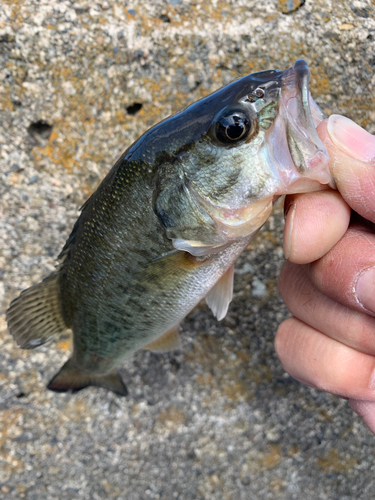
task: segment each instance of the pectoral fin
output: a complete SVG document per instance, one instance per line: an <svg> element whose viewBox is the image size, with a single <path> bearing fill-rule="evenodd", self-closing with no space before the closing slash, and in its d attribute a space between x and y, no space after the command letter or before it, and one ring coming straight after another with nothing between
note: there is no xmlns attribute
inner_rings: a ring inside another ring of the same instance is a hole
<svg viewBox="0 0 375 500"><path fill-rule="evenodd" d="M201 242L200 241L179 239L172 239L173 245L177 250L185 251L189 253L194 256L199 256L197 257L219 253L229 246L233 242L229 241L222 241L210 244Z"/></svg>
<svg viewBox="0 0 375 500"><path fill-rule="evenodd" d="M165 333L155 341L142 348L148 350L159 352L166 352L174 349L178 349L180 346L180 337L178 331L178 326L173 328Z"/></svg>
<svg viewBox="0 0 375 500"><path fill-rule="evenodd" d="M56 392L66 392L70 390L73 392L77 392L91 385L91 386L102 387L115 393L121 396L126 396L128 391L117 370L114 371L107 374L96 374L80 370L70 358L50 382L47 387L49 389Z"/></svg>
<svg viewBox="0 0 375 500"><path fill-rule="evenodd" d="M206 296L206 302L218 320L223 319L226 315L228 308L233 296L233 288L234 268L233 264L214 286Z"/></svg>

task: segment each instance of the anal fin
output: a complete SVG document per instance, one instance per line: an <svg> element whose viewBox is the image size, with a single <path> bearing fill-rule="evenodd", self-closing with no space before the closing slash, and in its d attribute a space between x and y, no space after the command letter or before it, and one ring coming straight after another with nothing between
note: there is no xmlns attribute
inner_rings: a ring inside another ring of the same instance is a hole
<svg viewBox="0 0 375 500"><path fill-rule="evenodd" d="M66 392L70 390L73 392L77 392L89 386L101 387L111 391L121 396L127 396L128 392L127 388L117 370L116 370L104 375L85 372L76 367L72 359L69 359L50 382L47 387L49 389L56 392Z"/></svg>
<svg viewBox="0 0 375 500"><path fill-rule="evenodd" d="M218 320L222 320L226 316L228 308L233 296L234 265L234 263L225 273L214 286L209 292L206 296L206 302Z"/></svg>
<svg viewBox="0 0 375 500"><path fill-rule="evenodd" d="M169 330L156 340L142 348L148 350L159 352L166 352L174 349L178 349L180 346L180 337L178 331L178 326L177 326Z"/></svg>

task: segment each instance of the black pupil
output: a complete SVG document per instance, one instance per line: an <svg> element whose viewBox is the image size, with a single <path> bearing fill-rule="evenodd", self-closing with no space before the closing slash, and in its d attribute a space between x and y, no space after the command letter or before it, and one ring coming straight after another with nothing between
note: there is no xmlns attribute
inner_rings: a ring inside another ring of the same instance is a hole
<svg viewBox="0 0 375 500"><path fill-rule="evenodd" d="M223 113L216 123L216 136L219 141L224 144L230 144L236 141L242 140L246 138L249 134L251 129L251 123L249 117L242 111L231 110Z"/></svg>
<svg viewBox="0 0 375 500"><path fill-rule="evenodd" d="M226 134L228 138L233 140L238 139L243 135L245 129L245 125L242 120L238 117L234 117L234 123L229 125L228 126L226 130Z"/></svg>

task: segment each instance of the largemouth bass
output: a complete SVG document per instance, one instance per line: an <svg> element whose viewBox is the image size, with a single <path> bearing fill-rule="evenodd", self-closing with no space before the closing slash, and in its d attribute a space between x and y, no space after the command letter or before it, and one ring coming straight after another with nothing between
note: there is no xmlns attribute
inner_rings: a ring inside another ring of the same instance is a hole
<svg viewBox="0 0 375 500"><path fill-rule="evenodd" d="M178 324L204 297L218 320L225 317L232 295L234 262L267 219L277 198L284 194L324 189L333 183L328 167L328 155L316 132L316 125L325 117L308 93L309 73L306 61L298 60L291 69L259 72L243 77L154 126L124 152L93 195L87 200L59 257L60 267L42 282L24 291L11 304L7 312L9 330L20 347L31 350L70 328L73 332L73 354L47 387L55 391L77 391L91 385L104 387L122 395L127 395L127 390L117 370L122 360L139 349L168 350L178 346Z"/></svg>

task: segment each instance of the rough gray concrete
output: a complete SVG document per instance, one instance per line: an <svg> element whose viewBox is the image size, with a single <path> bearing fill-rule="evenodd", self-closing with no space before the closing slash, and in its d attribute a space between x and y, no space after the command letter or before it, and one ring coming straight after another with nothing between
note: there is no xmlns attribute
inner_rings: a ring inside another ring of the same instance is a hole
<svg viewBox="0 0 375 500"><path fill-rule="evenodd" d="M237 264L234 299L227 318L218 324L203 303L182 324L183 345L181 351L159 355L141 351L123 365L123 374L131 393L126 400L94 387L75 395L46 392L45 384L68 357L70 335L32 352L20 351L7 332L3 317L0 321L0 498L38 500L96 499L262 500L281 499L330 500L373 499L375 490L374 467L375 439L341 399L303 387L285 374L273 351L273 339L278 323L288 315L276 291L277 275L282 263L282 218L280 208ZM49 273L84 200L93 191L120 153L149 126L239 76L265 68L287 68L298 57L307 59L312 69L312 95L327 113L338 112L347 115L374 133L375 5L370 1L294 1L224 0L116 1L3 0L0 6L0 239L0 300L3 313L11 298Z"/></svg>

